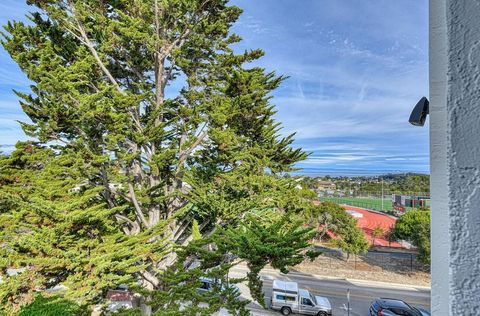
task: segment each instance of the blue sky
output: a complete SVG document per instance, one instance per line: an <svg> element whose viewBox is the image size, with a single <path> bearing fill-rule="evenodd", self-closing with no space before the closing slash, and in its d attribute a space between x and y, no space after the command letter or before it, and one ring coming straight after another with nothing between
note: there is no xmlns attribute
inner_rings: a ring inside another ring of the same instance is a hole
<svg viewBox="0 0 480 316"><path fill-rule="evenodd" d="M410 126L407 121L411 109L421 96L428 95L428 0L265 0L257 1L233 0L232 3L244 8L244 14L233 30L244 38L243 42L236 45L236 49L262 48L267 54L256 64L290 77L274 94L273 103L277 105L277 119L283 123L282 134L297 132L295 145L303 148L312 154L307 160L298 164L303 173L312 175L323 174L377 174L389 172L429 172L428 126L421 128ZM5 151L19 139L25 138L16 121L26 120L11 89L28 91L28 81L4 51L0 48L0 143ZM3 26L10 19L22 19L28 8L21 0L1 0L0 5L0 22Z"/></svg>

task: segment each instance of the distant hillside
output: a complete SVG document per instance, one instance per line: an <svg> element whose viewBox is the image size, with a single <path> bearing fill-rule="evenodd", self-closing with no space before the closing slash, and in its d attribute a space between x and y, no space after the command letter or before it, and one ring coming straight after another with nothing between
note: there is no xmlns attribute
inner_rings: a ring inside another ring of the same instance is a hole
<svg viewBox="0 0 480 316"><path fill-rule="evenodd" d="M430 182L430 175L411 173L407 173L403 174L389 174L378 176L340 177L331 177L327 176L323 177L303 177L303 184L315 190L318 182L328 181L334 183L336 190L344 190L360 192L378 192L382 191L382 181L384 192L406 193L416 193L429 194L430 190L429 186Z"/></svg>

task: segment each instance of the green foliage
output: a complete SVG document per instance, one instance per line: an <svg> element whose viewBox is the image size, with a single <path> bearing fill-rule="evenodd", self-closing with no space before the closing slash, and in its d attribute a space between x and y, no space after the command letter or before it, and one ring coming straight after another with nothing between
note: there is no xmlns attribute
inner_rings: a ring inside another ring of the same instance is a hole
<svg viewBox="0 0 480 316"><path fill-rule="evenodd" d="M372 234L373 239L372 244L373 247L375 244L375 239L382 236L385 233L383 227L379 225L378 225L373 229Z"/></svg>
<svg viewBox="0 0 480 316"><path fill-rule="evenodd" d="M427 193L430 192L430 176L421 174L404 174L406 175L394 176L395 175L390 176L386 176L385 179L389 182L388 187L389 191L394 192L423 192Z"/></svg>
<svg viewBox="0 0 480 316"><path fill-rule="evenodd" d="M309 247L308 242L313 232L309 229L304 229L300 223L291 221L290 216L286 214L281 216L272 211L264 211L261 216L271 217L270 221L260 223L257 215L248 215L249 219L236 228L227 228L217 227L212 235L197 240L179 250L179 260L176 268L168 271L164 276L164 284L168 284L167 290L156 292L154 302L163 308L156 314L161 315L191 315L197 313L208 315L219 308L222 301L229 302L225 307L230 311L239 315L247 314L245 307L248 301L238 301L238 291L230 285L247 280L252 296L259 304L264 305L264 299L259 271L268 265L288 274L288 268L301 262L308 256L313 260L320 252L306 254L305 249ZM228 279L228 270L239 261L245 263L249 270L245 279ZM199 281L200 277L205 277L216 280L221 284L229 286L220 286L212 292L198 293ZM183 302L187 302L185 311L179 313L178 306ZM199 301L209 303L204 307L198 306ZM197 268L191 268L192 263L197 263Z"/></svg>
<svg viewBox="0 0 480 316"><path fill-rule="evenodd" d="M202 238L199 226L198 221L194 219L192 223L192 236L193 240L198 240Z"/></svg>
<svg viewBox="0 0 480 316"><path fill-rule="evenodd" d="M262 287L263 284L260 278L259 272L268 264L284 273L288 273L288 267L294 266L302 262L305 258L304 249L308 248L309 244L308 242L314 234L313 229L301 229L301 223L291 223L291 216L285 215L272 224L265 225L256 220L252 220L246 225L242 225L239 230L231 230L227 231L227 237L233 248L233 253L246 263L250 271L247 276L252 297L261 305L264 306ZM309 258L313 260L314 256Z"/></svg>
<svg viewBox="0 0 480 316"><path fill-rule="evenodd" d="M334 241L340 248L348 253L359 254L368 251L368 244L362 231L357 226L356 220L346 212L344 208L341 206L332 202L322 202L321 204L312 208L306 212L306 215L311 227L315 227L316 231L316 236L322 238L329 230L337 235L338 239Z"/></svg>
<svg viewBox="0 0 480 316"><path fill-rule="evenodd" d="M196 1L186 0L119 0L115 1L77 0L28 0L33 7L29 23L8 22L1 43L32 83L30 93L17 92L22 108L31 121L21 126L37 143L19 143L14 153L0 159L0 271L4 281L0 286L0 303L13 312L35 292L61 284L66 286L65 297L86 304L102 303L107 290L123 284L142 294L158 313L180 314L177 302L184 297L209 304L202 314L210 314L222 307L245 314L244 305L233 292L220 301L217 293L210 298L195 296L190 286L200 275L215 273L225 276L232 264L231 256L245 257L251 269L250 285L259 300L258 271L267 263L283 270L313 254L304 252L310 232L288 224L283 217L300 214L310 207L311 191L296 189L296 180L280 176L294 169L294 163L307 157L302 149L292 149L293 135L282 137L279 133L281 126L274 121L275 108L271 103L271 94L285 78L248 64L264 55L261 50L250 50L236 55L230 45L241 40L229 30L242 11L225 0ZM184 271L182 249L202 245L202 268ZM2 275L7 267L27 268L15 278ZM212 241L207 236L221 236L226 242ZM196 303L184 313L200 307ZM164 298L156 292L171 293Z"/></svg>
<svg viewBox="0 0 480 316"><path fill-rule="evenodd" d="M379 237L383 235L384 233L384 231L382 227L383 226L377 225L372 232L372 236L377 237Z"/></svg>
<svg viewBox="0 0 480 316"><path fill-rule="evenodd" d="M430 262L430 211L426 210L413 210L399 217L396 223L393 232L394 236L398 239L405 240L411 242L414 246L418 247L419 254L418 259L422 262L429 264Z"/></svg>
<svg viewBox="0 0 480 316"><path fill-rule="evenodd" d="M4 281L0 285L0 299L3 305L10 301L23 301L40 289L47 289L59 284L76 290L66 292L66 297L86 302L102 295L105 288L115 287L119 284L134 284L136 280L134 274L144 268L139 264L139 258L132 255L153 252L161 254L161 240L157 243L147 243L149 236L140 234L129 238L119 231L111 215L122 208L108 209L100 200L98 188L84 188L81 194L75 192L76 184L82 181L80 177L82 162L73 154L56 156L50 148L42 148L30 143L18 143L17 148L11 155L0 160L1 177L0 214L0 238L8 246L0 248L0 268L27 268L24 272L12 277L4 276Z"/></svg>
<svg viewBox="0 0 480 316"><path fill-rule="evenodd" d="M346 252L348 256L351 254L356 254L356 255L364 253L368 251L369 247L368 243L363 233L360 229L348 227L343 230L341 239L335 240L335 242L342 250Z"/></svg>
<svg viewBox="0 0 480 316"><path fill-rule="evenodd" d="M71 301L66 300L58 297L45 297L41 295L37 295L32 303L22 308L18 315L19 316L40 316L38 315L47 316L75 316L90 315L91 312L85 307L77 304Z"/></svg>

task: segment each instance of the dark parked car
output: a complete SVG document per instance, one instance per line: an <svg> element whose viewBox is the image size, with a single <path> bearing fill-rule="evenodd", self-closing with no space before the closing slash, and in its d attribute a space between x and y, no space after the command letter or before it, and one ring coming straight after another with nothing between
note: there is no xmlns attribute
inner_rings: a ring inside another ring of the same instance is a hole
<svg viewBox="0 0 480 316"><path fill-rule="evenodd" d="M219 286L221 290L223 290L227 288L227 287L233 289L234 292L240 293L239 287L234 284L224 284L220 282L220 281L205 277L200 277L201 284L199 288L197 288L197 292L201 294L205 293L206 292L212 291L216 282Z"/></svg>
<svg viewBox="0 0 480 316"><path fill-rule="evenodd" d="M419 309L412 306L401 300L386 298L378 298L371 303L370 310L370 316L395 316L399 315L404 316L430 316L429 312L423 309Z"/></svg>

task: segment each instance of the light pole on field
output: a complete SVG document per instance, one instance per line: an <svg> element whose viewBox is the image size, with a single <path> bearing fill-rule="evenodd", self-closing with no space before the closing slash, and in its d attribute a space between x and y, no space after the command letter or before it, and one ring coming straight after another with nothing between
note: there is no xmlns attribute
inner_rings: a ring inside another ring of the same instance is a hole
<svg viewBox="0 0 480 316"><path fill-rule="evenodd" d="M382 193L381 191L382 196L381 200L382 210L383 212L384 208L384 185L383 176L381 179L382 182L381 183Z"/></svg>

